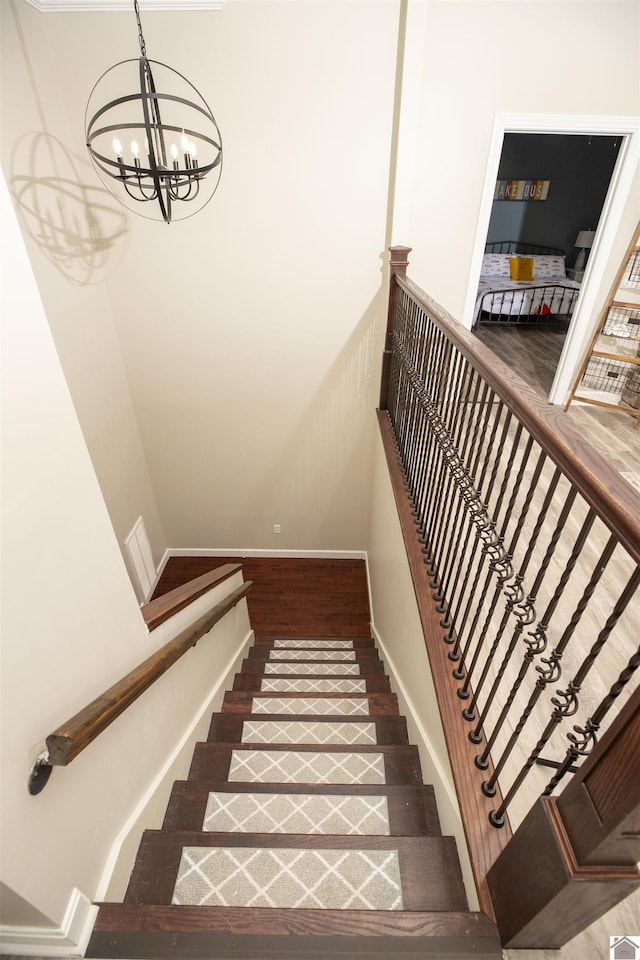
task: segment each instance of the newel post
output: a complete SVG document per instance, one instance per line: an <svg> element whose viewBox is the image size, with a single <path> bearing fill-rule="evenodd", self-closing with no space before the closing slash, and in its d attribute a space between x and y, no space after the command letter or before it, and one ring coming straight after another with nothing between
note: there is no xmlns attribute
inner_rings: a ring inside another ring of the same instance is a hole
<svg viewBox="0 0 640 960"><path fill-rule="evenodd" d="M636 690L604 736L559 797L541 797L486 875L503 946L510 948L559 948L640 885L637 862L640 857L640 690Z"/></svg>
<svg viewBox="0 0 640 960"><path fill-rule="evenodd" d="M392 345L397 295L398 289L394 279L396 275L406 276L408 261L408 256L412 248L405 246L398 245L389 247L390 255L390 279L387 324L382 364L381 385L379 408L384 411L388 409L389 390L392 353Z"/></svg>

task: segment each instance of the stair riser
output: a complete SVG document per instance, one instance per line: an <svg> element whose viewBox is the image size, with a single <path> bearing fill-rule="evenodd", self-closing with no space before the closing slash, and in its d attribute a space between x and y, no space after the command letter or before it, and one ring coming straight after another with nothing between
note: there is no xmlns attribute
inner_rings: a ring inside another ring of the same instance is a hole
<svg viewBox="0 0 640 960"><path fill-rule="evenodd" d="M286 958L293 960L343 960L371 955L378 960L500 960L502 955L494 927L482 914L466 912L401 912L372 914L361 911L278 911L274 910L120 904L107 904L101 907L92 943L91 957L163 958L192 957L201 960L259 960ZM138 933L141 921L145 929Z"/></svg>

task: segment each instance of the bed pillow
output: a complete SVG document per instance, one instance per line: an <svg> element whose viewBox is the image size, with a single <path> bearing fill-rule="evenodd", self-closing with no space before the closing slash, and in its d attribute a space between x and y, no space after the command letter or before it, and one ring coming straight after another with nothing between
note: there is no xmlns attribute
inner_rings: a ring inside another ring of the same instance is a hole
<svg viewBox="0 0 640 960"><path fill-rule="evenodd" d="M509 278L510 276L509 255L505 254L490 254L483 254L483 259L481 271L482 276L504 277Z"/></svg>
<svg viewBox="0 0 640 960"><path fill-rule="evenodd" d="M515 256L509 258L510 270L510 280L529 281L534 280L534 257Z"/></svg>
<svg viewBox="0 0 640 960"><path fill-rule="evenodd" d="M549 278L562 278L566 277L566 270L565 257L562 255L538 255L533 257L533 268L535 276L539 279L542 277Z"/></svg>

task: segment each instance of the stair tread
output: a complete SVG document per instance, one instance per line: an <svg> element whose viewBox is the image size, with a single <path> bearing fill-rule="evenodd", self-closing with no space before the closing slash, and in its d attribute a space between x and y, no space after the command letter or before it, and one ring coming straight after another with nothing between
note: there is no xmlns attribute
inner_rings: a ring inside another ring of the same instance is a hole
<svg viewBox="0 0 640 960"><path fill-rule="evenodd" d="M268 742L293 749L307 736L307 742L322 745L332 745L325 739L333 731L343 731L344 742L353 743L348 737L355 738L361 733L361 742L376 745L408 744L406 719L400 716L384 717L367 715L353 718L336 715L274 714L248 714L232 712L213 713L208 733L207 742L250 743L256 740L256 730L273 728L271 734L276 738ZM283 731L281 740L277 739L279 728ZM291 737L301 738L292 742ZM316 724L323 725L316 728Z"/></svg>
<svg viewBox="0 0 640 960"><path fill-rule="evenodd" d="M307 668L306 672L293 675L310 676L325 676L329 677L342 676L384 676L384 662L379 659L370 659L359 661L300 661L293 658L287 661L271 661L265 658L246 657L242 662L241 669L243 674L254 673L260 676L264 675L275 676L292 676L289 671L292 667L298 669ZM342 670L346 668L350 673L336 673L336 669Z"/></svg>
<svg viewBox="0 0 640 960"><path fill-rule="evenodd" d="M188 779L228 779L231 761L234 755L238 755L245 751L272 751L276 753L303 753L358 754L362 755L375 754L381 756L385 777L383 783L411 785L422 785L422 776L418 752L414 745L380 745L351 747L337 744L325 747L313 744L296 744L295 749L279 750L268 744L223 744L202 742L196 745L189 773ZM240 780L235 782L256 782Z"/></svg>
<svg viewBox="0 0 640 960"><path fill-rule="evenodd" d="M199 830L203 824L209 794L244 794L255 799L261 795L337 797L386 797L389 818L389 830L391 835L427 835L436 836L441 834L433 786L360 785L356 793L351 785L299 784L231 784L226 781L191 781L185 780L174 783L162 829L179 830Z"/></svg>
<svg viewBox="0 0 640 960"><path fill-rule="evenodd" d="M254 641L255 646L263 646L271 648L303 649L308 648L327 649L338 643L338 648L349 646L356 649L375 648L375 640L371 637L342 637L338 636L316 637L293 637L256 635Z"/></svg>
<svg viewBox="0 0 640 960"><path fill-rule="evenodd" d="M101 903L97 922L85 955L89 958L127 957L133 960L144 957L203 960L268 960L290 957L294 960L348 960L352 957L372 955L383 960L501 960L502 954L496 928L483 913L466 911L348 911L253 908L199 907L171 905Z"/></svg>
<svg viewBox="0 0 640 960"><path fill-rule="evenodd" d="M300 674L272 674L264 675L253 672L237 673L233 683L233 691L244 691L254 696L258 696L268 692L286 692L282 687L278 687L277 683L298 684L298 691L308 696L320 692L324 696L329 689L327 685L338 682L357 683L362 691L368 694L375 693L391 693L390 679L381 673L364 675L330 675L320 676ZM265 688L265 683L272 686Z"/></svg>
<svg viewBox="0 0 640 960"><path fill-rule="evenodd" d="M226 691L221 710L227 712L257 713L256 700L259 706L278 701L287 701L291 712L307 703L308 708L317 705L318 711L307 711L313 715L328 715L358 718L362 716L398 716L399 712L396 694L390 693L327 693L317 694L301 692L288 693L267 691L254 695L246 691ZM365 713L333 713L331 707L340 706L341 701L351 705L355 711L362 709ZM280 710L268 710L273 714L284 712Z"/></svg>
<svg viewBox="0 0 640 960"><path fill-rule="evenodd" d="M248 659L255 659L304 661L308 660L315 662L321 659L325 659L330 662L335 661L366 661L371 660L376 661L380 660L378 650L374 645L355 647L350 650L326 648L321 647L301 649L283 647L276 649L266 644L252 646L248 653ZM276 653L283 656L274 657ZM312 654L315 656L308 656L304 654ZM324 653L324 657L318 656Z"/></svg>
<svg viewBox="0 0 640 960"><path fill-rule="evenodd" d="M314 887L313 896L333 895L332 877L340 879L339 867L331 873L323 861L337 851L342 856L352 853L356 858L362 850L366 855L362 858L367 896L376 894L371 888L372 870L368 864L378 855L385 862L396 854L401 886L401 901L395 909L416 910L465 910L467 905L455 841L452 837L425 837L351 836L292 834L220 834L197 831L158 831L144 831L124 902L170 903L184 848L234 850L261 850L271 855L269 861L279 863L279 854L286 859L288 851L296 851L296 855L312 857L320 875L328 874L329 882L324 893L319 886ZM256 857L250 854L247 873L255 869ZM394 878L382 890L384 897L390 888L393 897ZM231 896L235 891L232 884L225 893ZM212 864L216 867L221 857L217 855ZM255 890L255 896L262 897L262 890ZM386 876L385 869L379 866L381 875ZM306 884L296 878L302 889ZM216 887L216 895L223 895ZM289 871L283 870L285 878Z"/></svg>

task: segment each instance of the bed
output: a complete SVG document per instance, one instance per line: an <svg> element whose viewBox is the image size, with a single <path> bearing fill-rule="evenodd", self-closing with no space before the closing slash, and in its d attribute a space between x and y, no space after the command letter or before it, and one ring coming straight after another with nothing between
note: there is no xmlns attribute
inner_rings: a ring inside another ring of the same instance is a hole
<svg viewBox="0 0 640 960"><path fill-rule="evenodd" d="M581 284L567 277L564 252L560 249L511 241L500 241L487 244L483 258L474 315L474 327L480 324L567 324L575 308Z"/></svg>

